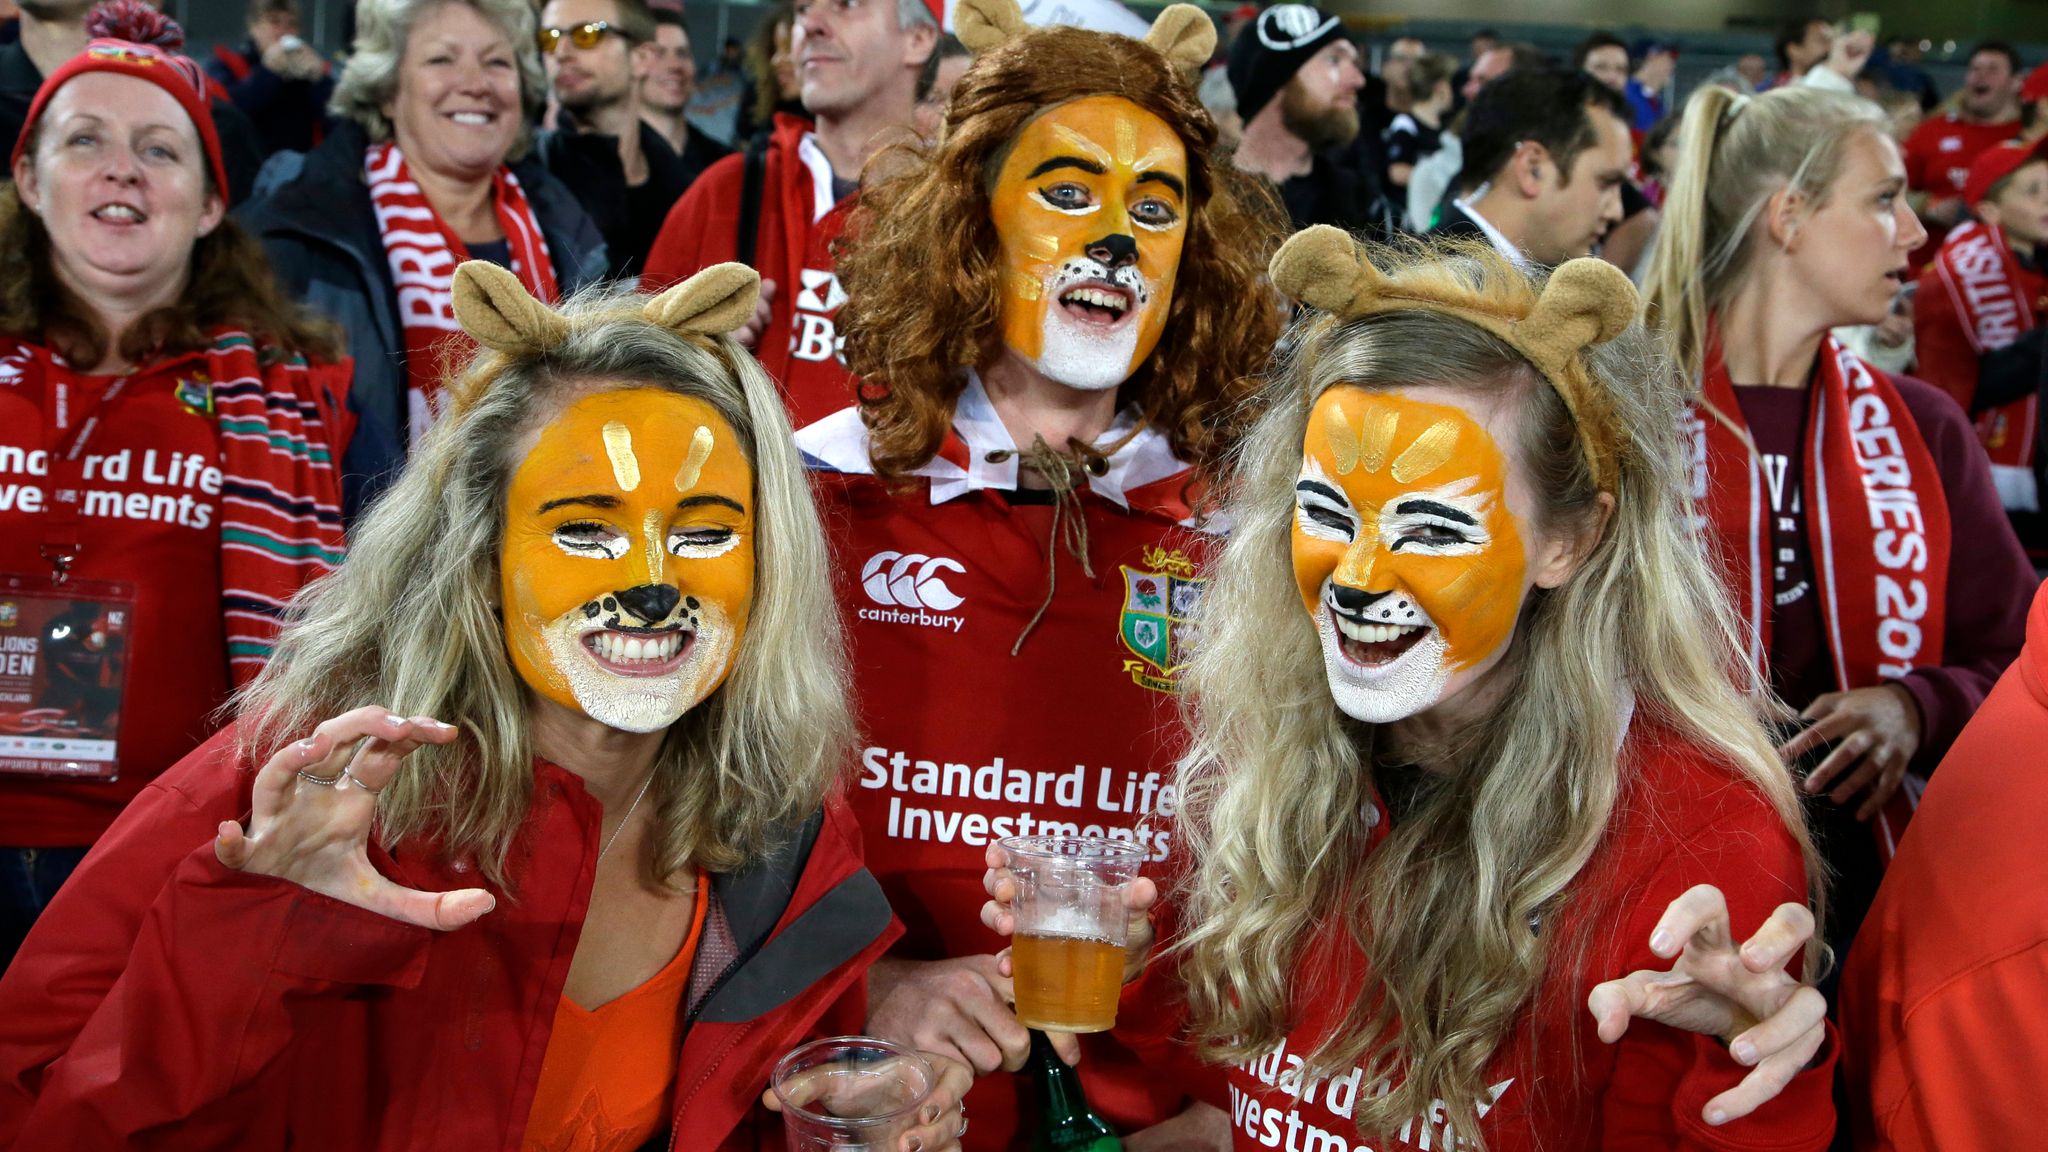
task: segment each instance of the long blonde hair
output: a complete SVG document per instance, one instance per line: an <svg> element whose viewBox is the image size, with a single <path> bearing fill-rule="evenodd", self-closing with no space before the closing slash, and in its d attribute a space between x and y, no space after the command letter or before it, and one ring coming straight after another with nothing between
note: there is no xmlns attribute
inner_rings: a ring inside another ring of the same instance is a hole
<svg viewBox="0 0 2048 1152"><path fill-rule="evenodd" d="M750 356L728 338L694 342L642 319L638 297L595 288L564 305L570 336L543 356L478 355L453 390L476 399L444 417L416 447L405 473L354 529L348 562L296 600L268 667L236 700L245 752L257 763L330 716L370 703L459 724L462 740L416 750L379 800L381 835L390 843L419 835L438 839L453 856L475 855L488 876L503 884L506 851L525 818L533 777L526 689L510 663L497 603L506 490L522 439L591 387L660 389L705 401L730 424L754 470L756 577L747 633L725 683L668 730L657 759L652 797L659 801L655 875L670 878L691 862L715 872L737 868L821 802L853 746L843 634L829 590L826 544L776 388Z"/></svg>
<svg viewBox="0 0 2048 1152"><path fill-rule="evenodd" d="M1269 1050L1285 1036L1309 989L1352 997L1341 1024L1308 1059L1317 1076L1362 1063L1366 1085L1391 1084L1384 1096L1361 1093L1356 1114L1361 1134L1385 1134L1443 1100L1461 1138L1476 1140L1489 1062L1570 945L1530 926L1554 923L1625 787L1623 694L1633 691L1637 718L1664 725L1721 760L1772 805L1819 875L1788 774L1775 757L1756 708L1732 684L1742 654L1732 613L1687 527L1680 496L1677 388L1638 327L1587 353L1588 375L1613 405L1614 511L1592 552L1561 588L1532 591L1497 676L1501 704L1434 757L1411 809L1385 842L1368 852L1378 730L1339 713L1292 573L1290 537L1305 426L1318 395L1339 384L1385 389L1425 382L1503 396L1520 407L1519 450L1546 530L1571 531L1597 523L1599 494L1566 404L1511 346L1472 323L1434 312L1401 311L1345 322L1318 313L1298 321L1262 398L1265 410L1233 458L1226 511L1235 525L1200 607L1199 646L1186 673L1194 749L1184 773L1184 831L1193 861L1184 892L1183 970L1196 1029L1210 1057L1236 1062ZM1466 294L1495 315L1526 317L1540 288L1488 248L1375 250L1372 262L1396 281ZM1326 925L1341 924L1365 953L1363 986L1313 971L1309 945Z"/></svg>
<svg viewBox="0 0 2048 1152"><path fill-rule="evenodd" d="M1757 223L1774 195L1785 189L1800 195L1808 212L1821 207L1841 168L1848 144L1861 128L1883 135L1889 126L1881 107L1860 98L1805 86L1781 87L1751 98L1716 85L1702 85L1687 102L1681 123L1677 165L1669 182L1646 285L1645 315L1688 380L1697 379L1706 358L1708 318L1730 302L1750 271Z"/></svg>

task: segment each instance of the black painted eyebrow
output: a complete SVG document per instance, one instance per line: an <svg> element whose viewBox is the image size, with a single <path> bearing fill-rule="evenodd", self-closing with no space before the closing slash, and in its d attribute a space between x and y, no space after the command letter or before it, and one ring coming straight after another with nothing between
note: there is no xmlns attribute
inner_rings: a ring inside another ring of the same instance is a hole
<svg viewBox="0 0 2048 1152"><path fill-rule="evenodd" d="M728 508L744 515L745 509L741 503L725 496L710 494L691 495L677 502L677 509L682 510L705 506L719 506Z"/></svg>
<svg viewBox="0 0 2048 1152"><path fill-rule="evenodd" d="M567 506L583 506L607 510L619 507L621 502L617 497L601 494L586 495L566 497L548 501L540 507L537 514L543 514L556 508Z"/></svg>
<svg viewBox="0 0 2048 1152"><path fill-rule="evenodd" d="M1186 194L1184 181L1171 174L1163 172L1146 172L1137 177L1136 183L1157 182L1165 185L1178 197L1185 199Z"/></svg>
<svg viewBox="0 0 2048 1152"><path fill-rule="evenodd" d="M1478 521L1467 512L1432 500L1418 499L1406 499L1397 506L1396 512L1404 514L1414 513L1435 515L1456 522L1477 527Z"/></svg>
<svg viewBox="0 0 2048 1152"><path fill-rule="evenodd" d="M1027 178L1035 178L1049 172L1065 168L1075 168L1094 175L1106 175L1106 169L1094 161L1075 156L1055 156L1042 162L1029 173Z"/></svg>
<svg viewBox="0 0 2048 1152"><path fill-rule="evenodd" d="M1305 480L1297 482L1296 492L1308 492L1320 495L1344 507L1349 507L1349 501L1341 492L1330 486L1318 481Z"/></svg>

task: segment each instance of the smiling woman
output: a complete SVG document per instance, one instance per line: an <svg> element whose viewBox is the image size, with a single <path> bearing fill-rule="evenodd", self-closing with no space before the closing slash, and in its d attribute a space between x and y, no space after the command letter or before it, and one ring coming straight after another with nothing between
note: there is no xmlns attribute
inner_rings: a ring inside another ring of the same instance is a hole
<svg viewBox="0 0 2048 1152"><path fill-rule="evenodd" d="M473 257L504 265L538 298L551 302L602 276L607 265L604 241L571 193L527 153L531 127L539 118L546 88L535 44L533 8L521 0L366 0L357 7L358 40L336 87L333 110L346 121L311 153L276 157L266 169L258 195L243 211L293 293L342 324L360 370L351 399L359 427L343 472L351 517L384 485L439 413L441 383L474 347L452 315L452 277L456 264Z"/></svg>
<svg viewBox="0 0 2048 1152"><path fill-rule="evenodd" d="M261 669L283 604L340 559L339 493L332 465L348 435L342 405L350 373L332 332L281 298L258 246L224 214L221 149L196 64L118 36L151 34L98 19L97 40L47 78L32 104L0 196L0 420L0 573L6 573L8 627L15 627L24 587L37 586L95 623L85 639L66 644L55 619L43 657L64 662L78 678L82 699L10 700L8 726L58 740L100 739L104 750L89 762L7 756L0 784L0 854L43 858L46 887L104 831L126 802L202 738L231 689ZM42 900L12 887L0 899L0 966L13 951ZM115 580L134 587L134 603L67 599L68 591ZM24 778L23 765L73 779Z"/></svg>
<svg viewBox="0 0 2048 1152"><path fill-rule="evenodd" d="M186 759L169 782L133 805L50 915L57 927L0 981L0 1145L55 1148L170 1129L212 1147L415 1148L424 1116L450 1148L635 1148L662 1137L707 1149L756 1148L773 1123L759 1099L776 1059L805 1039L860 1031L866 967L898 933L834 784L851 750L842 634L830 601L823 535L774 385L728 334L753 312L759 284L751 269L719 264L657 298L588 292L557 310L534 299L509 271L472 261L456 273L457 315L486 349L451 386L449 410L397 484L356 530L350 563L299 601L268 673L236 701L236 727ZM890 1151L951 1148L965 1073L933 1058L940 1074L924 1121ZM110 1097L90 1083L111 1061L125 1087ZM239 943L224 963L214 943L231 931Z"/></svg>

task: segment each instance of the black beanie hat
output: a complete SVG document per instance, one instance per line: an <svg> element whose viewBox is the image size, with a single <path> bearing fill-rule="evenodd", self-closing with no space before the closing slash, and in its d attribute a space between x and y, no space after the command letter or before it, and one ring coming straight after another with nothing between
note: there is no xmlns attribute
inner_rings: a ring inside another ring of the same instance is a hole
<svg viewBox="0 0 2048 1152"><path fill-rule="evenodd" d="M1231 47L1226 72L1237 101L1237 111L1244 122L1252 120L1320 49L1346 35L1339 21L1308 5L1288 3L1265 8L1252 24L1242 29Z"/></svg>

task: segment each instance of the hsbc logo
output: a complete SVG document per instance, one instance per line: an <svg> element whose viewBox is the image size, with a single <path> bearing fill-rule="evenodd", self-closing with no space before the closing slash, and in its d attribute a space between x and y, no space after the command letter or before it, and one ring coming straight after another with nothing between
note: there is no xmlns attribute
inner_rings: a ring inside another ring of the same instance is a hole
<svg viewBox="0 0 2048 1152"><path fill-rule="evenodd" d="M870 557L864 564L860 576L862 591L879 608L861 608L857 613L858 619L894 623L907 623L959 632L966 622L964 616L942 615L962 606L965 598L947 583L947 574L965 576L966 570L960 562L948 557L883 550Z"/></svg>

